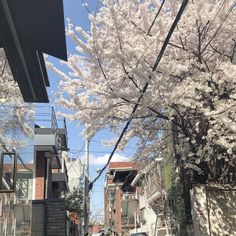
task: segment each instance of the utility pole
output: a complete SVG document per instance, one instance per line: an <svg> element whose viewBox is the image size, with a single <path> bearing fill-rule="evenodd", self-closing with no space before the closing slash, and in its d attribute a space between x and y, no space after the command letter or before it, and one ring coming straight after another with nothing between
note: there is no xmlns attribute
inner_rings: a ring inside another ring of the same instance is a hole
<svg viewBox="0 0 236 236"><path fill-rule="evenodd" d="M84 195L84 174L85 173L84 168L84 164L81 160L80 162L79 169L80 173L79 184L80 193ZM83 236L83 214L82 209L79 209L79 221L78 228L79 236ZM84 198L84 197L83 195L83 200Z"/></svg>
<svg viewBox="0 0 236 236"><path fill-rule="evenodd" d="M85 151L84 168L84 235L87 235L89 232L89 214L90 208L89 204L90 200L89 193L89 140L87 135L86 133L85 142Z"/></svg>

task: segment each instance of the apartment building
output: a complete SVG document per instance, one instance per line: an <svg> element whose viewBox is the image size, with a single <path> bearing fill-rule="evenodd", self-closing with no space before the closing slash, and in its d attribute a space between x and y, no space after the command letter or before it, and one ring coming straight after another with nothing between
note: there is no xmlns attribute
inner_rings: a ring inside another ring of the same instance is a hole
<svg viewBox="0 0 236 236"><path fill-rule="evenodd" d="M65 162L66 156L66 152L68 149L68 142L65 119L60 124L56 117L54 109L51 107L51 113L39 113L35 120L37 124L35 125L34 146L34 160L33 185L32 208L32 235L67 235L66 231L67 229L67 218L65 206L65 202L63 198L64 194L69 190L68 185L68 179L67 170Z"/></svg>
<svg viewBox="0 0 236 236"><path fill-rule="evenodd" d="M22 235L22 231L26 235L30 235L31 223L31 209L33 169L33 140L31 136L24 132L26 127L29 130L33 130L33 121L31 117L25 117L24 123L24 128L19 125L19 116L16 116L20 108L9 105L0 105L0 131L1 135L0 142L0 153L1 157L0 170L0 236Z"/></svg>
<svg viewBox="0 0 236 236"><path fill-rule="evenodd" d="M45 159L41 151L34 151L34 120L33 109L31 105L23 102L48 102L48 97L46 89L50 84L47 74L43 53L46 53L64 60L68 59L67 58L65 36L65 28L64 21L63 4L62 0L43 1L30 0L20 1L12 1L0 0L0 66L1 70L0 107L0 153L1 157L0 172L0 235L4 236L21 235L35 235L31 233L32 219L32 199L53 196L53 183L50 185L50 177L53 181L53 177L50 171L50 167L46 169L46 165L51 166ZM55 158L46 157L54 163ZM36 163L34 161L34 155L37 155ZM13 83L17 82L18 87Z"/></svg>
<svg viewBox="0 0 236 236"><path fill-rule="evenodd" d="M137 211L138 205L138 197L137 193L136 188L131 186L131 183L135 177L137 173L138 169L134 162L111 162L109 166L105 181L104 199L105 213L105 227L114 235L127 235L130 230L138 227L138 215Z"/></svg>
<svg viewBox="0 0 236 236"><path fill-rule="evenodd" d="M68 181L67 170L65 164L65 153L67 149L67 137L65 120L60 127L56 119L54 110L52 109L50 115L50 123L48 117L43 119L50 124L47 128L45 124L41 126L37 123L34 129L32 119L27 124L31 127L35 134L31 138L24 136L20 129L16 128L14 136L10 133L6 133L4 140L2 136L0 175L1 173L0 184L0 235L4 236L19 235L66 235L68 230L66 225L67 219L64 200L61 198L68 189ZM9 145L18 141L19 139L22 145L27 145L24 147L19 146L17 149L9 150ZM12 107L9 107L3 111L8 111L8 123L12 119L13 124L18 124L14 122L15 116L10 116ZM7 114L3 114L5 119ZM5 123L1 122L2 126Z"/></svg>

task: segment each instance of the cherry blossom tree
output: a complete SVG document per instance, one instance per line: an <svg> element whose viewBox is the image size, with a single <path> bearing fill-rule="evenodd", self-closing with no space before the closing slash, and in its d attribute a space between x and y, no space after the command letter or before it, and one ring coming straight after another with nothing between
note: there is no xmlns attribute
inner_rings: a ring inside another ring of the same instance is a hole
<svg viewBox="0 0 236 236"><path fill-rule="evenodd" d="M17 84L14 80L5 54L3 49L0 49L0 108L1 112L0 119L0 135L1 133L0 142L0 147L6 149L11 150L11 148L17 149L23 145L27 145L25 137L30 137L33 133L33 126L32 119L33 121L34 112L33 105L28 104L24 103L20 90Z"/></svg>
<svg viewBox="0 0 236 236"><path fill-rule="evenodd" d="M82 123L87 123L87 130L91 137L101 129L109 127L118 136L123 126L130 118L134 106L139 105L132 117L132 121L119 147L124 148L128 141L134 137L138 138L139 142L138 156L142 159L151 158L162 153L173 130L176 134L175 141L176 152L180 153L185 169L193 171L205 177L218 181L233 175L236 159L236 92L236 67L233 63L236 52L236 26L235 1L229 0L189 1L187 7L182 15L180 20L157 67L158 56L177 14L182 1L178 0L168 0L164 1L154 0L102 0L102 6L95 15L90 14L91 28L88 33L68 21L67 35L73 39L77 52L69 56L68 62L64 64L69 72L65 73L48 62L48 66L62 77L58 90L58 102L70 111L66 116Z"/></svg>

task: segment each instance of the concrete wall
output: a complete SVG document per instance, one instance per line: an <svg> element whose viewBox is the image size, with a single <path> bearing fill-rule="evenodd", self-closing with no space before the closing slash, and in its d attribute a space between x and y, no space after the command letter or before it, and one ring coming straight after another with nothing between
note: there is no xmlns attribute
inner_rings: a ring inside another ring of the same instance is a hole
<svg viewBox="0 0 236 236"><path fill-rule="evenodd" d="M64 200L60 199L56 200L38 201L37 200L33 201L32 208L32 236L66 236L66 219L65 204Z"/></svg>
<svg viewBox="0 0 236 236"><path fill-rule="evenodd" d="M236 186L228 185L200 185L194 187L191 192L191 196L192 212L193 222L194 236L230 236L236 235Z"/></svg>
<svg viewBox="0 0 236 236"><path fill-rule="evenodd" d="M82 172L82 168L83 168L79 159L75 159L69 158L67 159L66 160L66 164L67 170L69 170L67 174L68 174L68 181L69 189L71 192L75 188L77 189L79 187L80 179Z"/></svg>

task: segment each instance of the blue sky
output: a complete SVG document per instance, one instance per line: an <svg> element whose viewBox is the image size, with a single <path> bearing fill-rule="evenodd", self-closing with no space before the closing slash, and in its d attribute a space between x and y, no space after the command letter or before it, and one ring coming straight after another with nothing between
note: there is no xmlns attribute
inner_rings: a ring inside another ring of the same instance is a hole
<svg viewBox="0 0 236 236"><path fill-rule="evenodd" d="M101 145L101 140L112 138L112 134L107 130L103 130L96 135L90 142L90 158L91 162L90 169L90 175L92 180L97 176L96 170L102 168L111 151L111 148L108 148ZM85 31L89 31L90 25L88 18L88 12L86 8L82 6L83 1L79 0L64 0L64 4L65 20L66 22L66 18L70 18L71 22L75 25L81 26ZM84 140L81 134L82 129L76 128L77 122L69 122L68 120L67 125L68 130L69 146L70 150L68 154L71 157L79 158L83 160L84 152ZM104 174L95 184L91 193L91 208L92 214L97 214L98 211L102 216L103 212L103 202L104 178ZM51 102L53 105L53 92L56 91L58 82L60 79L58 76L49 70L48 69L48 74L51 86L48 90L49 97L51 98ZM124 157L132 157L135 148L131 145L131 147L127 149L125 153L117 152L114 156L114 160L123 160ZM89 10L93 12L97 10L100 5L99 0L86 0ZM68 53L75 53L74 45L72 41L67 38L67 45ZM51 61L61 69L64 70L66 69L62 67L57 59L49 57L50 62Z"/></svg>

